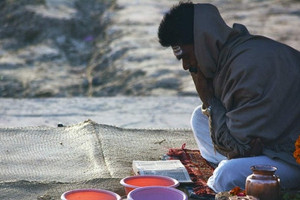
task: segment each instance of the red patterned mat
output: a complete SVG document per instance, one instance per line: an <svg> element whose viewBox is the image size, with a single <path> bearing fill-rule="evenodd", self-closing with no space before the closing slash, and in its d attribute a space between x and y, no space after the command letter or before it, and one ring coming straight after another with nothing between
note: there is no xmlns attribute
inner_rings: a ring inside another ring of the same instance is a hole
<svg viewBox="0 0 300 200"><path fill-rule="evenodd" d="M200 150L195 150L185 149L185 144L183 144L181 148L173 148L168 150L170 151L166 154L171 157L169 158L172 159L177 159L181 161L186 168L193 182L193 190L196 196L203 197L213 196L215 195L214 191L207 186L207 182L208 178L213 174L214 168L211 164L202 157L199 151Z"/></svg>

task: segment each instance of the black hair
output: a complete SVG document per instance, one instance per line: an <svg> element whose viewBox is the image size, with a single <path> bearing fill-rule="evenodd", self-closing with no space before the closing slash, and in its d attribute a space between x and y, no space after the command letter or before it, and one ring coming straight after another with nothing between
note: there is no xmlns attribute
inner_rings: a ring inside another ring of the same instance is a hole
<svg viewBox="0 0 300 200"><path fill-rule="evenodd" d="M180 2L179 4L172 7L169 12L166 13L163 18L159 26L158 30L158 34L159 42L162 46L166 47L178 45L183 44L193 44L194 42L194 4L191 2Z"/></svg>

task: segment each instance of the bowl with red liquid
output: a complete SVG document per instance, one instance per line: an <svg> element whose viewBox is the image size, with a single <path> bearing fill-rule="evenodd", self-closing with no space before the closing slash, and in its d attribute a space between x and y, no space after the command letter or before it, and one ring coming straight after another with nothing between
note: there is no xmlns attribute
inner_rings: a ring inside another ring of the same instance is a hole
<svg viewBox="0 0 300 200"><path fill-rule="evenodd" d="M175 187L179 186L179 182L175 179L170 177L157 175L138 175L134 176L131 176L124 178L120 181L120 184L124 186L125 192L127 194L131 191L137 188L151 186L157 186L170 187L177 188Z"/></svg>
<svg viewBox="0 0 300 200"><path fill-rule="evenodd" d="M66 192L61 195L61 200L121 200L121 197L117 194L113 192L107 190L97 189L77 189L75 190L71 190Z"/></svg>

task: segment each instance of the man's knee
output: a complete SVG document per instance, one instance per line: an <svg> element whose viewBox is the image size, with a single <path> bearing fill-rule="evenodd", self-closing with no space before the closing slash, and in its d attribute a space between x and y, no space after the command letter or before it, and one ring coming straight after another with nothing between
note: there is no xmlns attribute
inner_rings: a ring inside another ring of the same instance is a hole
<svg viewBox="0 0 300 200"><path fill-rule="evenodd" d="M196 127L199 122L201 119L202 116L203 118L202 114L203 115L201 110L201 106L199 106L195 108L192 114L190 122L192 127L192 128Z"/></svg>
<svg viewBox="0 0 300 200"><path fill-rule="evenodd" d="M215 170L212 177L210 177L208 185L217 192L227 191L230 190L235 187L238 186L244 189L245 187L246 176L242 169L239 169L237 159L234 159L230 160L225 160L221 161L217 168Z"/></svg>

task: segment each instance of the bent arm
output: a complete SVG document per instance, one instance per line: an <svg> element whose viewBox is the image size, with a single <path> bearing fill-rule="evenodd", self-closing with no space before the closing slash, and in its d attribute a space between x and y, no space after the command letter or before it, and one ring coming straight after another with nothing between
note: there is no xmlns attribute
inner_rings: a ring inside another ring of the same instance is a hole
<svg viewBox="0 0 300 200"><path fill-rule="evenodd" d="M222 154L228 158L239 157L244 157L246 153L247 152L251 149L249 144L247 144L247 142L243 144L239 142L231 135L230 131L227 126L226 121L226 110L225 108L219 100L215 98L214 98L210 100L211 112L210 110L209 120L210 130L211 136L215 149Z"/></svg>
<svg viewBox="0 0 300 200"><path fill-rule="evenodd" d="M261 155L263 149L263 145L261 139L255 130L258 126L256 120L259 120L259 116L254 114L258 110L254 109L248 112L251 102L244 105L230 112L227 112L221 101L216 98L212 98L209 102L211 109L209 117L210 129L211 137L216 149L222 154L229 158L229 159L237 157L247 157L252 156ZM247 114L247 118L243 117Z"/></svg>
<svg viewBox="0 0 300 200"><path fill-rule="evenodd" d="M215 147L220 153L226 156L230 159L236 157L244 157L261 154L262 148L262 144L259 138L248 135L244 133L239 134L240 131L243 132L243 128L240 130L235 130L232 132L231 128L228 128L227 122L230 122L231 126L233 124L232 128L239 126L238 123L242 123L244 127L248 122L238 122L234 119L236 115L231 119L232 115L227 116L227 112L225 108L222 104L220 100L214 97L212 82L204 77L200 70L196 73L191 73L196 89L200 98L203 103L202 107L205 109L211 106L211 113L209 117L211 137ZM246 101L244 100L239 102Z"/></svg>

